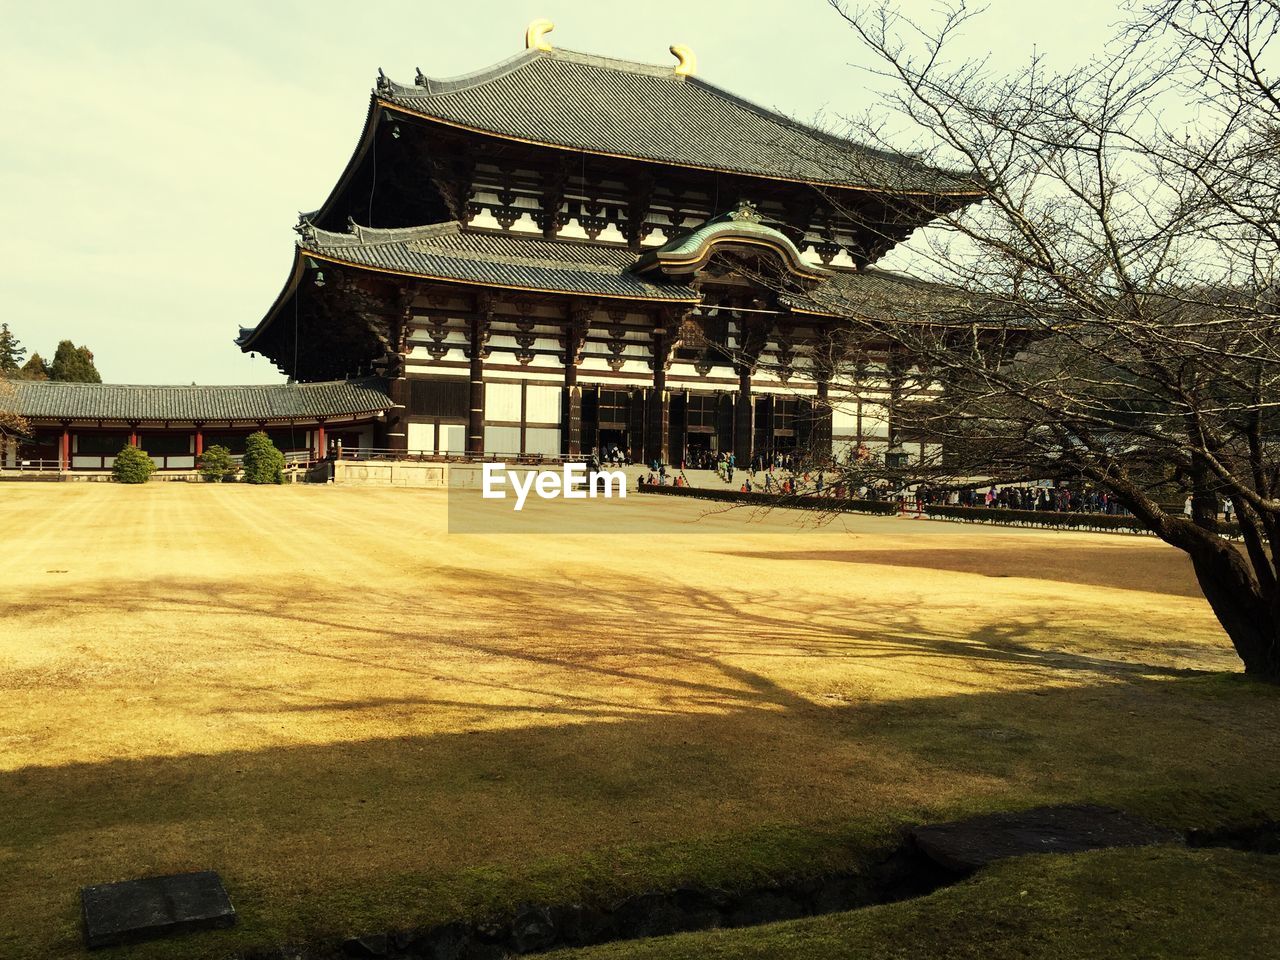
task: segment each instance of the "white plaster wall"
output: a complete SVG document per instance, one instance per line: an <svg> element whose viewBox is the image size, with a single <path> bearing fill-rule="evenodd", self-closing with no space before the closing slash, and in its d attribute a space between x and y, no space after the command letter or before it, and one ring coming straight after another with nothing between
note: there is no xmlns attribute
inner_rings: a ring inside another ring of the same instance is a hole
<svg viewBox="0 0 1280 960"><path fill-rule="evenodd" d="M516 421L521 420L521 385L513 383L497 383L491 382L486 384L485 407L485 415L487 420Z"/></svg>
<svg viewBox="0 0 1280 960"><path fill-rule="evenodd" d="M862 430L864 437L870 437L887 438L889 434L889 427L888 412L886 408L878 404L864 402L862 408Z"/></svg>
<svg viewBox="0 0 1280 960"><path fill-rule="evenodd" d="M436 428L434 423L418 423L410 422L407 426L407 446L410 451L430 452L435 450Z"/></svg>
<svg viewBox="0 0 1280 960"><path fill-rule="evenodd" d="M520 452L520 431L518 427L505 427L485 426L485 452L507 454Z"/></svg>
<svg viewBox="0 0 1280 960"><path fill-rule="evenodd" d="M559 387L543 386L529 384L527 388L526 405L526 423L559 423L561 418L561 391Z"/></svg>
<svg viewBox="0 0 1280 960"><path fill-rule="evenodd" d="M561 433L560 429L540 428L526 428L526 436L525 453L552 456L559 455L561 446Z"/></svg>
<svg viewBox="0 0 1280 960"><path fill-rule="evenodd" d="M440 428L439 449L440 453L460 453L465 451L466 443L466 427L459 424L442 424Z"/></svg>
<svg viewBox="0 0 1280 960"><path fill-rule="evenodd" d="M855 401L846 401L832 408L832 429L834 435L856 435L857 429L857 413Z"/></svg>

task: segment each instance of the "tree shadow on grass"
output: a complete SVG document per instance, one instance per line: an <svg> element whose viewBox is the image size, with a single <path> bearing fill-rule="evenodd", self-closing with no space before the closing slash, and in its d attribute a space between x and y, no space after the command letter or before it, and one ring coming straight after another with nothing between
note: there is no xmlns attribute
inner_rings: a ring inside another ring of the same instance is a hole
<svg viewBox="0 0 1280 960"><path fill-rule="evenodd" d="M1112 563L1099 563L1099 547L1091 544L1087 546L1038 542L1001 542L999 552L988 548L918 547L899 549L762 551L723 551L728 556L788 562L817 560L838 563L888 566L967 573L986 578L1020 578L1195 598L1203 596L1188 558L1169 559L1173 548L1149 541L1136 545L1108 545L1106 555L1114 558Z"/></svg>
<svg viewBox="0 0 1280 960"><path fill-rule="evenodd" d="M850 617L841 611L815 611L783 590L703 590L689 585L658 589L642 578L624 581L582 578L532 582L458 569L446 571L450 593L424 596L375 589L363 592L356 617L317 584L304 581L266 585L209 581L194 585L175 579L77 590L76 617L181 625L182 639L171 640L170 627L142 641L144 658L160 689L185 713L253 715L393 713L397 722L416 711L452 709L488 723L496 713L541 720L609 720L750 708L802 710L811 704L810 696L779 680L790 670L829 669L853 681L870 668L962 691L990 688L995 676L1008 685L1091 682L1122 677L1179 676L1188 671L1151 660L1154 648L1115 637L1105 647L1112 655L1048 646L1066 627L1043 616L964 626L929 621L929 610L886 606ZM0 606L0 617L48 618L53 636L66 620L65 596L51 595ZM38 671L9 678L13 685L77 692L84 680ZM119 649L79 644L75 659L114 665ZM187 685L209 694L188 710L180 691ZM186 663L212 661L216 667L189 677Z"/></svg>
<svg viewBox="0 0 1280 960"><path fill-rule="evenodd" d="M66 698L57 714L89 743L129 720L131 707L99 710L130 682L168 697L144 738L166 750L166 722L191 727L232 714L270 742L246 751L223 739L154 756L46 767L38 760L0 776L9 813L0 841L11 896L0 910L0 954L16 957L76 955L75 890L82 884L187 869L220 869L245 920L240 929L199 941L215 947L437 921L524 899L572 899L694 879L725 883L763 870L798 869L887 838L899 824L987 807L1061 800L1123 801L1177 817L1201 811L1214 790L1255 799L1280 733L1258 719L1276 700L1219 696L1211 678L1157 680L1182 673L1160 662L1041 648L1056 625L1042 618L964 626L923 622L928 612L885 608L852 620L844 611L814 611L783 589L704 589L615 576L528 580L454 569L446 592L362 589L358 605L336 603L329 582L123 581L76 592L74 611L55 591L0 605L0 618L42 622L53 644L82 617L130 617L129 671L60 687L58 676L6 676ZM946 683L946 696L926 684L853 704L787 679L824 664L834 669L832 690L848 688L869 669ZM124 652L88 641L79 655L109 664ZM830 831L816 848L796 840L796 833ZM20 927L50 932L21 940ZM992 672L1011 689L992 692Z"/></svg>
<svg viewBox="0 0 1280 960"><path fill-rule="evenodd" d="M1068 801L1114 802L1178 826L1207 825L1261 810L1280 813L1280 791L1267 771L1280 741L1273 723L1278 692L1243 686L1224 695L1217 678L1138 679L1095 686L785 709L743 706L723 713L691 713L436 734L23 769L0 775L9 814L0 832L9 895L0 910L0 929L33 931L30 937L1 942L8 957L76 955L75 894L82 884L208 867L221 871L243 917L239 930L200 938L200 949L348 934L474 915L529 899L607 898L686 880L730 884L761 873L818 869L889 844L897 826L988 809ZM376 697L351 709L376 709Z"/></svg>

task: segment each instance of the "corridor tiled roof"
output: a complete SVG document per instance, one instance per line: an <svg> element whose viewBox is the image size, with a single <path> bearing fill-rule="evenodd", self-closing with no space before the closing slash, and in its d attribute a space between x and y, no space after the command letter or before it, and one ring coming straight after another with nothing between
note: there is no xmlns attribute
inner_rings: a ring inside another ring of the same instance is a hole
<svg viewBox="0 0 1280 960"><path fill-rule="evenodd" d="M229 420L255 422L367 414L388 409L391 405L384 381L378 378L329 382L262 385L142 385L76 383L49 381L13 381L18 412L31 419L224 422Z"/></svg>
<svg viewBox="0 0 1280 960"><path fill-rule="evenodd" d="M933 168L912 157L872 148L831 134L745 100L698 78L678 76L669 68L556 49L549 51L532 49L477 73L445 80L420 77L412 86L381 80L376 96L383 102L444 123L532 143L615 156L811 183L855 187L891 193L982 195L981 185L969 175Z"/></svg>

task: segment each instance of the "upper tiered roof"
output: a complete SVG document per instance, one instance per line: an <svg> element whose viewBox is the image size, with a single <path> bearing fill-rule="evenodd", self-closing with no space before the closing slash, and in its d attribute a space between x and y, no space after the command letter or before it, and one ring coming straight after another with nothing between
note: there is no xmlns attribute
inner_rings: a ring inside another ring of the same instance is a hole
<svg viewBox="0 0 1280 960"><path fill-rule="evenodd" d="M376 98L386 105L451 126L549 147L731 173L900 194L982 196L982 186L971 176L931 167L909 156L871 148L804 124L736 96L698 78L677 73L672 68L596 56L567 50L534 48L482 71L450 79L419 78L412 86L380 78Z"/></svg>

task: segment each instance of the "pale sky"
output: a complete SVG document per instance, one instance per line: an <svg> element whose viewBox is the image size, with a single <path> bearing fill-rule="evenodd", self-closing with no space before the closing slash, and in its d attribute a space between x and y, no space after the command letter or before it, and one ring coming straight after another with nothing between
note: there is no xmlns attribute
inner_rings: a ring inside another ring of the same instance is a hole
<svg viewBox="0 0 1280 960"><path fill-rule="evenodd" d="M89 345L104 379L115 383L276 383L281 377L267 361L242 355L232 341L238 327L256 324L279 291L290 268L297 211L317 208L332 188L356 144L377 70L408 84L419 65L428 76L445 77L480 69L522 50L524 25L541 16L556 22L551 41L564 48L662 64L673 62L666 47L683 42L696 52L700 77L799 119L832 122L872 104L865 59L843 21L821 0L651 0L643 4L582 0L468 0L462 3L329 0L181 2L0 0L0 205L0 315L27 347L49 358L58 339ZM1085 59L1105 42L1120 14L1117 0L989 0L988 11L966 41L972 56L994 52L996 65L1013 68L1037 48L1063 66ZM925 9L926 0L902 0L906 9Z"/></svg>

